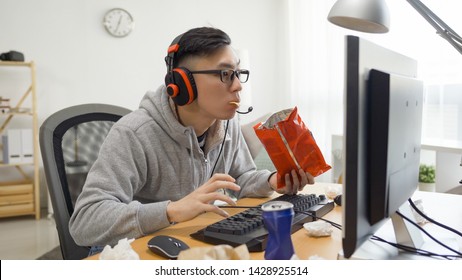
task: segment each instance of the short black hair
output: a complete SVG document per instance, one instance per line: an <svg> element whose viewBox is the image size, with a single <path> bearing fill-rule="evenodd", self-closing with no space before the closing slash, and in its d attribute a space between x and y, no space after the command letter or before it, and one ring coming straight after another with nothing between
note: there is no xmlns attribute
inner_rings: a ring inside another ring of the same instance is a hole
<svg viewBox="0 0 462 280"><path fill-rule="evenodd" d="M189 57L198 56L198 57L211 55L216 51L224 46L230 45L231 41L230 37L223 31L219 29L211 27L200 27L191 29L183 34L178 44L180 46L175 56L173 67L176 68L184 60Z"/></svg>

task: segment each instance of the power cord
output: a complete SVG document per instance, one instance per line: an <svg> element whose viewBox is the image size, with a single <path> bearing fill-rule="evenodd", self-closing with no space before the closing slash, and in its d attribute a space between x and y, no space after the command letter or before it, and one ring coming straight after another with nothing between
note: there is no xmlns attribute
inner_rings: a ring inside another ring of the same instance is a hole
<svg viewBox="0 0 462 280"><path fill-rule="evenodd" d="M385 243L401 250L411 253L424 256L431 257L439 257L450 260L456 258L462 258L462 254L460 252L456 251L449 247L438 241L433 237L429 235L431 238L439 244L456 253L458 255L447 255L439 254L425 250L416 248L409 246L396 243L388 241L380 237L374 235L370 238L373 240ZM339 224L321 217L318 217L312 213L303 211L297 211L310 216L316 219L322 220L329 223L337 229L342 230L342 226ZM424 229L414 223L420 230L424 231ZM403 216L404 219L408 218Z"/></svg>
<svg viewBox="0 0 462 280"><path fill-rule="evenodd" d="M450 260L454 258L461 258L461 256L459 255L444 255L431 252L426 250L420 249L405 245L392 242L386 240L382 238L375 235L374 235L370 238L373 240L385 243L396 248L409 253L425 256L430 257L440 257L445 259Z"/></svg>
<svg viewBox="0 0 462 280"><path fill-rule="evenodd" d="M461 257L462 257L462 253L459 252L441 242L434 237L424 229L421 227L416 223L407 217L402 214L398 211L396 211L397 214L404 219L416 227L424 233L434 241L445 248L457 254Z"/></svg>

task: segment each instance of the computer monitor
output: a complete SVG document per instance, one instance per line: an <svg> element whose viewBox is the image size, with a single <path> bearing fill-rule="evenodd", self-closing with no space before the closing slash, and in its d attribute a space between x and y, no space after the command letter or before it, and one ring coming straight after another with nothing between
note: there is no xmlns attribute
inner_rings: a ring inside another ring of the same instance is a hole
<svg viewBox="0 0 462 280"><path fill-rule="evenodd" d="M344 179L342 200L343 214L343 257L349 258L370 240L371 236L412 196L418 185L418 174L419 168L423 94L423 86L422 81L417 80L417 62L410 58L355 36L346 36L346 80L344 102L345 109L344 142ZM400 236L397 230L405 229L406 241L410 237L413 242L422 242L420 234L407 227L407 222L397 221L395 229L395 233ZM372 256L377 247L363 252L362 258L388 258L387 253L376 252L378 256Z"/></svg>

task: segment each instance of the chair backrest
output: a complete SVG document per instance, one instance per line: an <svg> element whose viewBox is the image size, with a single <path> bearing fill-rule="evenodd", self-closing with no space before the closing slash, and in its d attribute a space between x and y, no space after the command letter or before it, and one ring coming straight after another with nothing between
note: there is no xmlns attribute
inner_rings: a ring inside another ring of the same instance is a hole
<svg viewBox="0 0 462 280"><path fill-rule="evenodd" d="M116 106L104 104L84 104L66 108L59 111L47 118L40 128L39 140L46 179L54 213L63 259L81 259L88 256L89 248L78 246L69 233L69 221L74 209L75 202L82 189L88 172L98 155L100 147L112 126L116 122L123 116L129 113L128 109Z"/></svg>

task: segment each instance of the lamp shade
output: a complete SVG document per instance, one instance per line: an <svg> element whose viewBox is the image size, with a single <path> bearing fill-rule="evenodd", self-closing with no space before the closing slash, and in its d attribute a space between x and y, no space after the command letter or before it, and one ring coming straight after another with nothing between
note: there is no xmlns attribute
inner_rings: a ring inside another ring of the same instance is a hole
<svg viewBox="0 0 462 280"><path fill-rule="evenodd" d="M328 16L328 20L332 23L342 27L358 31L372 33L385 33L389 31L389 26L390 18L388 6L386 5L385 0L338 0L331 9Z"/></svg>

